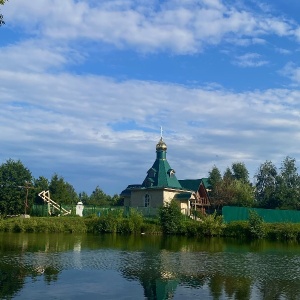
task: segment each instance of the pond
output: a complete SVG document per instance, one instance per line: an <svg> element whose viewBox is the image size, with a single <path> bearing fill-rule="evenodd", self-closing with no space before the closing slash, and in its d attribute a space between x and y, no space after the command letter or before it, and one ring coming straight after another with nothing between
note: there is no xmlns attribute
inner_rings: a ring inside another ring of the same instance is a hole
<svg viewBox="0 0 300 300"><path fill-rule="evenodd" d="M193 299L300 299L300 245L291 243L287 244L262 241L249 243L216 238L204 239L182 237L140 236L51 234L22 234L0 233L0 299Z"/></svg>

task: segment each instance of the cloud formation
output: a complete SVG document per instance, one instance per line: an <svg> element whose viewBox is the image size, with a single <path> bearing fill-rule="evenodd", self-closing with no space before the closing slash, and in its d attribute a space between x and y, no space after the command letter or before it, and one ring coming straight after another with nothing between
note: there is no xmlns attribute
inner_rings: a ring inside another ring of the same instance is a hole
<svg viewBox="0 0 300 300"><path fill-rule="evenodd" d="M90 192L98 185L109 193L118 193L128 184L141 182L155 158L155 145L160 135L160 126L164 127L164 137L168 147L168 158L179 179L205 177L215 163L222 171L236 161L244 161L253 176L262 161L270 160L279 165L286 155L299 158L299 93L300 73L297 58L299 43L299 21L274 13L270 5L242 2L235 3L215 0L122 1L112 0L103 1L41 0L35 2L16 0L7 3L2 9L7 23L0 32L4 37L0 42L0 137L2 144L0 155L1 163L9 158L21 159L34 174L49 177L55 172L65 177L77 190Z"/></svg>

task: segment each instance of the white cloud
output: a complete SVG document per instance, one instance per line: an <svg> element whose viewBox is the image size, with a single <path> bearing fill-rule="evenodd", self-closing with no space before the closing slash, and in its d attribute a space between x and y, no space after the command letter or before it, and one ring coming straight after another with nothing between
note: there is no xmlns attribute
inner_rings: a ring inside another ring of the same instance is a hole
<svg viewBox="0 0 300 300"><path fill-rule="evenodd" d="M192 162L200 168L199 176L206 176L210 166L215 163L222 168L237 160L244 160L252 173L261 161L285 154L280 145L284 144L290 155L300 154L297 145L300 127L299 116L300 107L298 103L299 91L273 90L239 93L234 93L220 89L216 91L199 88L192 89L172 84L130 80L118 82L109 78L94 76L78 76L67 74L57 74L53 75L0 71L1 86L0 91L1 106L0 119L1 159L19 158L27 164L30 169L34 165L35 175L43 175L44 167L47 172L56 171L71 180L90 170L91 182L76 182L77 189L93 189L90 184L98 180L98 184L112 178L106 172L113 172L124 181L110 185L110 191L117 192L125 185L142 179L155 156L155 145L159 137L159 126L163 125L165 129L165 139L169 148L168 153L171 165L177 170L180 178L195 178L195 168L186 167ZM122 129L115 131L111 124L117 124L132 119L138 128L130 130ZM191 120L196 120L201 123L195 125L191 124Z"/></svg>
<svg viewBox="0 0 300 300"><path fill-rule="evenodd" d="M298 67L295 63L291 62L288 62L280 72L283 75L291 79L294 84L299 85L300 83L300 67Z"/></svg>
<svg viewBox="0 0 300 300"><path fill-rule="evenodd" d="M246 54L239 56L238 55L233 63L241 67L260 67L264 65L268 64L268 62L267 60L263 60L261 55L257 53L246 53Z"/></svg>
<svg viewBox="0 0 300 300"><path fill-rule="evenodd" d="M1 141L0 162L9 158L21 159L37 175L49 176L56 171L72 182L77 189L90 191L98 184L107 192L118 192L129 183L140 183L155 157L155 145L159 137L160 124L164 126L170 164L177 170L178 178L191 178L207 176L209 169L215 164L224 169L236 160L244 161L252 174L264 160L269 159L277 163L286 155L299 156L300 105L298 101L300 94L298 90L272 88L265 90L239 92L224 89L221 83L209 78L213 83L202 87L194 83L193 88L184 85L142 80L117 80L106 76L73 74L69 66L81 64L95 49L85 49L86 44L95 41L97 45L104 43L145 52L166 51L173 54L197 53L205 50L206 46L226 43L230 47L219 48L220 52L233 55L238 52L231 50L236 45L254 47L269 44L268 35L288 36L292 38L298 34L293 23L270 15L256 14L245 8L227 6L223 2L215 0L197 1L190 0L158 1L104 1L40 0L36 2L14 0L7 3L4 11L8 29L13 26L27 32L21 39L5 44L0 49L0 104L0 137ZM235 64L244 67L259 67L269 63L266 58L255 51L236 57ZM300 84L300 71L296 64L288 63L282 72L296 84ZM287 53L284 48L274 48L281 53ZM133 123L129 130L121 124Z"/></svg>
<svg viewBox="0 0 300 300"><path fill-rule="evenodd" d="M190 53L201 52L205 46L233 40L233 39L242 40L263 41L267 35L298 37L298 32L293 22L261 13L254 14L250 9L234 7L218 1L180 1L170 0L163 3L155 1L144 2L136 1L103 1L99 2L91 1L80 2L71 0L59 1L42 0L35 2L16 0L5 5L5 13L8 24L13 24L27 29L29 33L50 39L58 39L66 41L84 39L93 40L110 44L119 47L129 47L143 52L164 51L170 51L174 53Z"/></svg>

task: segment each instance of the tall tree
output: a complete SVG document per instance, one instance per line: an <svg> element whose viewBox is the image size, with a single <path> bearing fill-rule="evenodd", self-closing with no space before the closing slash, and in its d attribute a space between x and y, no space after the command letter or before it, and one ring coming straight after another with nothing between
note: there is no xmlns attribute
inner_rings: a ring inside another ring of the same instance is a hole
<svg viewBox="0 0 300 300"><path fill-rule="evenodd" d="M209 178L208 176L209 182L212 188L212 193L220 183L222 181L222 177L220 172L218 168L214 165L211 171L209 171Z"/></svg>
<svg viewBox="0 0 300 300"><path fill-rule="evenodd" d="M232 189L233 193L230 204L238 206L247 207L252 207L255 203L255 196L254 189L252 185L242 180L234 180L232 183Z"/></svg>
<svg viewBox="0 0 300 300"><path fill-rule="evenodd" d="M270 161L266 161L260 166L255 176L256 181L255 188L256 186L255 192L255 196L259 206L267 208L274 208L278 206L276 198L276 188L278 180L277 177L277 170L275 165Z"/></svg>
<svg viewBox="0 0 300 300"><path fill-rule="evenodd" d="M23 164L20 160L16 161L10 159L0 166L0 214L5 215L14 215L24 213L27 208L27 206L25 210L25 206L27 203L28 209L33 202L33 196L29 189L27 191L26 187L30 187L32 180L32 176L30 171Z"/></svg>
<svg viewBox="0 0 300 300"><path fill-rule="evenodd" d="M209 195L212 205L217 209L225 205L234 205L251 207L254 203L254 190L252 186L249 181L249 174L244 164L245 163L232 163L232 169L227 167L222 177L217 167L215 165L209 173L209 180L212 186L212 190Z"/></svg>
<svg viewBox="0 0 300 300"><path fill-rule="evenodd" d="M223 180L221 174L219 170L216 166L213 166L212 170L208 172L210 173L209 174L208 179L211 186L211 191L209 192L210 202L217 208L221 205L222 197L223 197L222 190L222 182Z"/></svg>
<svg viewBox="0 0 300 300"><path fill-rule="evenodd" d="M43 176L38 177L40 178L34 179L35 197L35 203L38 204L43 204L44 202L42 198L37 195L40 193L40 192L49 190L49 180Z"/></svg>
<svg viewBox="0 0 300 300"><path fill-rule="evenodd" d="M109 206L110 204L110 197L104 193L102 189L101 190L99 186L97 186L95 190L94 190L90 196L88 204L93 205L105 206Z"/></svg>
<svg viewBox="0 0 300 300"><path fill-rule="evenodd" d="M276 195L280 204L281 208L297 209L300 208L300 179L299 175L297 171L296 160L288 156L283 160L280 170L281 171L279 176L277 176L277 188Z"/></svg>
<svg viewBox="0 0 300 300"><path fill-rule="evenodd" d="M80 192L78 196L79 196L79 201L80 201L84 204L88 204L89 200L89 197L87 193L83 191L84 192Z"/></svg>
<svg viewBox="0 0 300 300"><path fill-rule="evenodd" d="M240 162L236 162L234 163L233 163L231 168L232 168L233 175L234 179L241 181L243 181L245 183L249 183L249 173L244 163Z"/></svg>
<svg viewBox="0 0 300 300"><path fill-rule="evenodd" d="M223 179L224 181L229 182L233 180L234 179L233 174L230 168L228 167L227 167L223 175Z"/></svg>
<svg viewBox="0 0 300 300"><path fill-rule="evenodd" d="M56 174L54 174L51 179L50 183L49 188L51 199L60 204L74 204L78 201L78 197L72 185L66 182L65 181L63 177L60 177Z"/></svg>

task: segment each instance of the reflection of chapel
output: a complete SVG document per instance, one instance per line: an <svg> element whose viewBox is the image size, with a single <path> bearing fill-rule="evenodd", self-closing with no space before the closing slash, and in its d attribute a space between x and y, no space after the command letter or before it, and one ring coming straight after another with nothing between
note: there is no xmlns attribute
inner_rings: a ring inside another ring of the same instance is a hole
<svg viewBox="0 0 300 300"><path fill-rule="evenodd" d="M122 191L121 196L124 200L124 207L145 208L158 208L174 199L180 204L181 209L184 214L190 214L191 209L204 210L210 206L208 191L209 186L207 178L186 180L178 180L175 174L175 170L171 168L166 158L167 146L162 137L161 137L156 146L156 159L151 168L147 171L147 175L142 184L136 185L129 185L126 189Z"/></svg>

